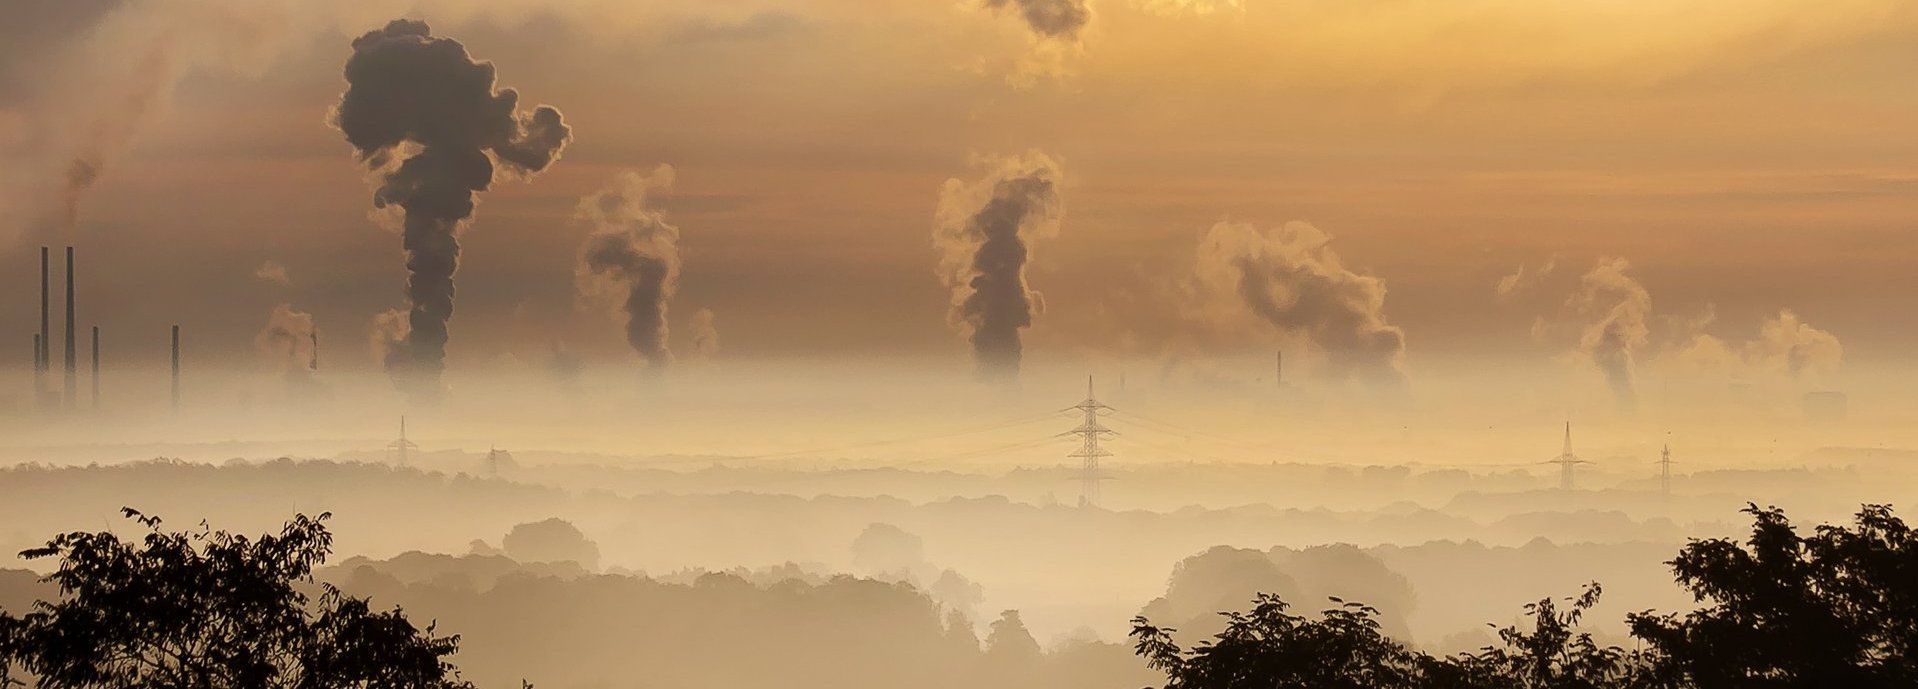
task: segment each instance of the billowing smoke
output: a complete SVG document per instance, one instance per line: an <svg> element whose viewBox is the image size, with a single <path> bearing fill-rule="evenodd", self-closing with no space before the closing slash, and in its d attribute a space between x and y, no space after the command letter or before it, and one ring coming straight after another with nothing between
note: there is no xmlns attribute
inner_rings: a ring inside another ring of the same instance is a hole
<svg viewBox="0 0 1918 689"><path fill-rule="evenodd" d="M712 310L702 307L693 314L690 323L692 357L703 360L711 359L718 354L720 345L719 334L716 327L716 316Z"/></svg>
<svg viewBox="0 0 1918 689"><path fill-rule="evenodd" d="M1648 323L1652 307L1650 294L1637 280L1628 274L1630 262L1621 258L1601 258L1593 268L1582 276L1578 289L1567 303L1567 307L1582 320L1583 325L1578 350L1603 373L1620 409L1629 412L1636 408L1635 352L1648 341L1650 330Z"/></svg>
<svg viewBox="0 0 1918 689"><path fill-rule="evenodd" d="M1794 312L1788 309L1779 311L1776 317L1767 320L1761 325L1759 339L1751 344L1751 355L1753 359L1775 370L1782 370L1793 380L1815 380L1836 370L1843 361L1843 347L1835 335L1807 324Z"/></svg>
<svg viewBox="0 0 1918 689"><path fill-rule="evenodd" d="M608 187L581 200L576 216L594 227L583 246L576 269L582 294L611 296L618 305L617 315L624 320L627 342L655 371L669 366L674 359L668 343L667 309L676 290L680 270L679 229L665 220L663 213L648 204L651 194L671 187L675 177L673 168L663 165L647 176L630 171L619 174Z"/></svg>
<svg viewBox="0 0 1918 689"><path fill-rule="evenodd" d="M1021 330L1032 325L1034 315L1044 309L1042 295L1029 289L1025 272L1033 241L1057 235L1063 211L1060 189L1062 174L1059 164L1042 152L1034 151L1025 155L998 160L977 182L950 178L944 185L936 212L933 242L941 256L938 274L953 294L948 320L968 335L982 378L1003 380L1017 377L1022 357Z"/></svg>
<svg viewBox="0 0 1918 689"><path fill-rule="evenodd" d="M498 176L525 177L543 170L556 160L572 135L558 110L541 104L529 113L518 111L518 93L511 89L496 89L492 63L473 60L457 40L432 36L425 22L398 19L353 41L353 53L344 67L348 87L332 118L366 165L382 174L384 181L373 197L375 207L397 206L404 211L403 246L406 256L408 309L405 329L385 349L385 366L396 382L417 399L432 399L439 395L460 249L458 233L476 205L476 192L486 190Z"/></svg>
<svg viewBox="0 0 1918 689"><path fill-rule="evenodd" d="M1275 230L1261 230L1249 224L1222 222L1212 227L1201 240L1196 257L1195 276L1213 294L1236 300L1260 319L1281 332L1304 337L1325 354L1329 376L1337 380L1357 380L1376 390L1395 390L1403 386L1404 331L1389 322L1384 312L1386 288L1382 280L1347 269L1331 246L1331 236L1309 224L1295 221Z"/></svg>
<svg viewBox="0 0 1918 689"><path fill-rule="evenodd" d="M1050 39L1076 41L1080 33L1091 20L1091 11L1085 0L984 0L985 7L996 12L1014 11L1035 35Z"/></svg>
<svg viewBox="0 0 1918 689"><path fill-rule="evenodd" d="M256 349L279 370L290 385L301 385L310 380L317 362L317 333L313 315L296 309L289 304L282 303L276 306L270 314L268 321L255 338Z"/></svg>

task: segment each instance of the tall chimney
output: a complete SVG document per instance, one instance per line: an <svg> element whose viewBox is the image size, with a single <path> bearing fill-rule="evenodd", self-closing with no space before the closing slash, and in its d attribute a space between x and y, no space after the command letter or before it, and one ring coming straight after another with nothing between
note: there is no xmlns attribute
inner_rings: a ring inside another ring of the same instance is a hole
<svg viewBox="0 0 1918 689"><path fill-rule="evenodd" d="M91 394L90 398L93 409L98 410L100 406L100 329L97 325L91 327Z"/></svg>
<svg viewBox="0 0 1918 689"><path fill-rule="evenodd" d="M50 279L50 248L43 245L41 253L41 297L39 345L35 364L36 398L44 391L44 375L47 371L50 361L50 323L49 319Z"/></svg>
<svg viewBox="0 0 1918 689"><path fill-rule="evenodd" d="M1283 387L1283 351L1278 349L1275 359L1275 388L1279 388Z"/></svg>
<svg viewBox="0 0 1918 689"><path fill-rule="evenodd" d="M35 371L37 380L39 360L42 344L41 337L37 332L33 336L34 358ZM36 388L36 395L38 391Z"/></svg>
<svg viewBox="0 0 1918 689"><path fill-rule="evenodd" d="M171 398L172 410L176 415L179 409L180 397L180 327L176 324L171 327Z"/></svg>
<svg viewBox="0 0 1918 689"><path fill-rule="evenodd" d="M78 373L76 349L77 345L75 329L75 248L69 245L66 249L66 313L64 351L64 391L62 404L67 410L76 408Z"/></svg>

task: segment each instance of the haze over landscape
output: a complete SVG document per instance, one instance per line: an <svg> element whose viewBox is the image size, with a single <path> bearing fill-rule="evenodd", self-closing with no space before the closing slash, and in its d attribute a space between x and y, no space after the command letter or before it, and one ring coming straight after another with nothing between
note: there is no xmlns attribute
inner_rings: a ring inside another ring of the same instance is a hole
<svg viewBox="0 0 1918 689"><path fill-rule="evenodd" d="M330 551L299 586L329 585L460 638L450 662L480 687L768 686L1220 686L1153 649L1159 624L1185 649L1222 631L1263 592L1303 614L1363 601L1388 643L1439 658L1509 643L1498 628L1554 617L1525 605L1604 587L1577 626L1603 644L1657 649L1645 667L1687 657L1637 612L1710 611L1684 549L1754 539L1775 507L1801 528L1856 522L1907 563L1917 550L1871 525L1869 505L1903 508L1918 491L1918 307L1916 7L1888 0L1607 2L1315 0L742 0L536 3L519 0L0 0L0 195L0 324L14 343L0 372L0 612L81 590L41 579L81 550L40 550L56 533L188 528L297 537L300 515L326 514ZM0 615L0 667L53 676L23 653ZM1689 665L1671 686L1728 687ZM1890 641L1861 654L1896 667Z"/></svg>

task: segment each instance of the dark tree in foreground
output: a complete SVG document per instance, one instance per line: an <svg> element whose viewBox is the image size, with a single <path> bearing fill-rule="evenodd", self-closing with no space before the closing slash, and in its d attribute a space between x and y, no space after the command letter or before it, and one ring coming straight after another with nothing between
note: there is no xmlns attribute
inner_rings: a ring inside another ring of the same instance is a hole
<svg viewBox="0 0 1918 689"><path fill-rule="evenodd" d="M1744 689L1839 687L1862 689L1918 686L1918 543L1911 529L1883 505L1867 505L1854 518L1854 527L1820 525L1810 537L1798 534L1779 509L1746 508L1754 521L1751 538L1743 544L1724 538L1689 543L1671 563L1679 581L1706 607L1684 616L1644 614L1631 616L1632 633L1662 655L1671 675L1701 689L1737 688Z"/></svg>
<svg viewBox="0 0 1918 689"><path fill-rule="evenodd" d="M59 587L58 601L42 601L24 615L0 610L0 684L79 689L163 688L170 689L328 689L349 687L375 689L471 689L444 659L456 651L457 637L435 637L431 626L417 629L398 609L380 612L326 584L315 601L302 591L312 587L311 571L329 554L332 536L319 519L298 516L278 534L251 539L205 528L187 532L163 531L160 520L128 509L123 512L148 531L142 539L127 542L110 533L73 532L56 537L44 547L21 553L26 558L58 557L60 566L47 580Z"/></svg>
<svg viewBox="0 0 1918 689"><path fill-rule="evenodd" d="M1228 613L1226 631L1188 651L1171 641L1171 629L1156 628L1143 618L1134 619L1135 650L1153 667L1168 674L1167 689L1589 689L1642 686L1646 680L1641 657L1615 648L1598 646L1588 634L1575 630L1580 616L1597 602L1600 589L1594 584L1562 614L1550 598L1527 606L1531 630L1511 627L1500 630L1501 645L1475 653L1442 658L1415 651L1381 634L1375 608L1341 601L1316 620L1289 614L1284 603L1272 595L1259 595L1250 613Z"/></svg>
<svg viewBox="0 0 1918 689"><path fill-rule="evenodd" d="M1134 618L1135 651L1168 677L1167 689L1283 689L1376 687L1382 689L1882 689L1918 687L1918 537L1885 506L1868 505L1857 514L1854 527L1821 525L1812 536L1799 536L1779 510L1750 507L1754 533L1746 544L1720 538L1691 542L1670 563L1678 581L1705 607L1687 615L1634 614L1628 618L1634 636L1646 646L1643 652L1600 646L1575 627L1597 600L1599 588L1593 584L1563 612L1549 599L1527 607L1532 629L1501 629L1499 646L1441 659L1408 648L1380 634L1372 608L1343 602L1316 620L1290 615L1276 596L1260 595L1250 613L1228 613L1228 629L1194 649L1181 649L1166 630Z"/></svg>

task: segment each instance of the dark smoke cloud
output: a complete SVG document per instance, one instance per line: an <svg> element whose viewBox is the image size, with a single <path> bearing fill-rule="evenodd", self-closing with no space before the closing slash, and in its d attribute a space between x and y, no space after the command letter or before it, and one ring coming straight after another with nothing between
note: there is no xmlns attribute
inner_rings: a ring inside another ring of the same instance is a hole
<svg viewBox="0 0 1918 689"><path fill-rule="evenodd" d="M389 323L380 327L389 334L384 363L398 385L417 398L430 399L439 394L450 318L453 312L461 224L473 214L477 192L486 190L497 177L526 177L545 169L556 159L572 135L558 110L542 104L529 113L518 111L518 93L510 88L496 90L493 64L472 59L459 41L433 36L425 22L400 19L356 39L344 73L349 85L332 117L362 161L385 177L373 200L376 207L396 206L404 210L403 247L406 255L408 312L403 330Z"/></svg>
<svg viewBox="0 0 1918 689"><path fill-rule="evenodd" d="M1080 33L1091 20L1091 11L1085 0L985 0L985 7L994 11L1015 11L1035 35L1050 39L1076 41Z"/></svg>
<svg viewBox="0 0 1918 689"><path fill-rule="evenodd" d="M938 208L933 239L942 256L939 273L954 297L948 320L968 333L982 378L1009 379L1017 376L1022 358L1021 331L1032 324L1034 314L1043 310L1042 295L1029 289L1025 272L1033 240L1056 235L1062 213L1060 165L1043 153L1035 151L1023 156L1000 160L982 179L971 183L956 179L946 181Z"/></svg>
<svg viewBox="0 0 1918 689"><path fill-rule="evenodd" d="M1359 380L1374 389L1393 390L1405 384L1402 363L1405 347L1404 333L1384 315L1385 285L1380 279L1348 270L1330 244L1330 236L1307 223L1295 222L1273 231L1262 231L1248 224L1221 223L1208 230L1197 251L1197 280L1214 294L1237 300L1261 320L1280 331L1304 336L1326 356L1328 374L1336 380Z"/></svg>
<svg viewBox="0 0 1918 689"><path fill-rule="evenodd" d="M577 270L583 294L613 296L625 321L627 343L657 371L670 365L674 359L668 343L667 310L676 289L680 269L679 230L647 202L655 191L670 188L674 180L673 169L662 165L647 177L630 171L621 174L608 187L582 200L577 215L595 228L582 249Z"/></svg>

